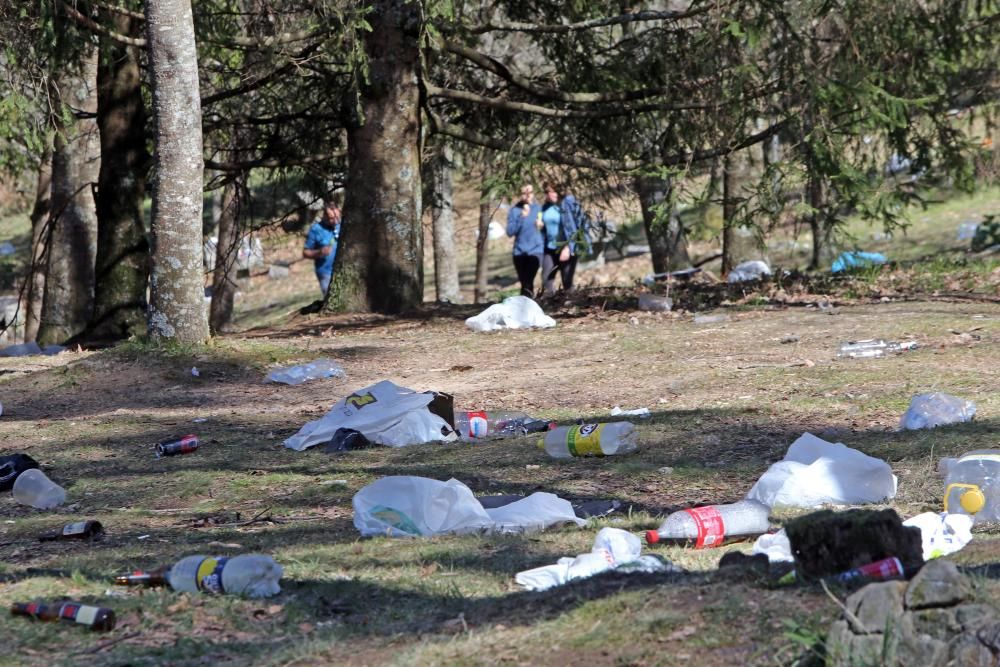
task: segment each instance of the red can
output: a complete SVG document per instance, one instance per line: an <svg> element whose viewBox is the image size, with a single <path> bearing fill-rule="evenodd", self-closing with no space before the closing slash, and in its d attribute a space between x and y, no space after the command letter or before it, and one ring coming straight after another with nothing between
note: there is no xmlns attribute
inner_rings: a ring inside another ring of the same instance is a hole
<svg viewBox="0 0 1000 667"><path fill-rule="evenodd" d="M170 456L188 454L193 452L198 448L200 443L198 437L192 434L183 436L179 439L166 441L159 443L155 446L156 458L160 458L166 456Z"/></svg>
<svg viewBox="0 0 1000 667"><path fill-rule="evenodd" d="M847 571L836 576L835 579L840 582L845 583L853 581L857 579L862 579L878 581L891 579L904 576L904 570L900 560L896 557L890 557Z"/></svg>

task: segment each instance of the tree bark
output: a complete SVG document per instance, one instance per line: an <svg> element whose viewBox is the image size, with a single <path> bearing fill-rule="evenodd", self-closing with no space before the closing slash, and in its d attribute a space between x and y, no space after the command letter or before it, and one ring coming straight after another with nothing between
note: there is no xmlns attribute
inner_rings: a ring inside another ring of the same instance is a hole
<svg viewBox="0 0 1000 667"><path fill-rule="evenodd" d="M142 97L138 48L122 46L109 38L101 37L101 60L97 73L98 90L97 123L100 130L101 160L96 203L98 229L94 312L87 334L88 338L111 340L126 338L144 332L146 324L149 245L143 217L143 208L149 159L146 147L146 114ZM132 35L140 30L140 21L124 14L107 11L103 20L120 34Z"/></svg>
<svg viewBox="0 0 1000 667"><path fill-rule="evenodd" d="M240 242L239 225L239 181L234 179L226 183L222 193L220 214L218 219L216 257L213 273L212 292L209 320L212 334L221 333L225 326L229 324L232 318L236 289L236 265L238 258Z"/></svg>
<svg viewBox="0 0 1000 667"><path fill-rule="evenodd" d="M203 155L198 67L191 4L190 0L146 0L145 9L149 63L153 88L153 110L155 121L154 166L156 176L152 205L152 229L153 245L150 287L149 332L152 337L190 343L205 341L209 335L206 309L204 305L204 281L202 264Z"/></svg>
<svg viewBox="0 0 1000 667"><path fill-rule="evenodd" d="M691 263L689 258L684 227L673 206L671 195L672 184L670 180L653 176L638 176L635 182L640 201L644 226L650 247L654 272L660 273L689 267Z"/></svg>
<svg viewBox="0 0 1000 667"><path fill-rule="evenodd" d="M32 232L31 261L29 267L25 311L25 342L36 340L41 318L45 284L47 223L51 210L51 165L52 153L48 147L41 157L37 176L35 202L30 216Z"/></svg>
<svg viewBox="0 0 1000 667"><path fill-rule="evenodd" d="M46 279L41 318L37 339L40 344L61 343L82 332L89 321L93 310L97 232L93 193L99 166L99 140L95 121L91 118L67 121L64 113L57 114L52 163L52 187L50 229L48 234ZM76 65L63 65L53 90L60 100L76 112L96 114L96 51L92 49L80 56Z"/></svg>
<svg viewBox="0 0 1000 667"><path fill-rule="evenodd" d="M475 276L474 303L481 303L486 300L488 285L488 267L489 225L491 221L492 206L488 198L489 194L485 186L485 178L482 190L479 210L478 233L476 245L476 263Z"/></svg>
<svg viewBox="0 0 1000 667"><path fill-rule="evenodd" d="M329 310L395 313L417 306L423 299L423 247L421 215L419 56L421 13L418 3L406 0L376 0L367 17L372 27L363 39L368 62L367 81L359 83L358 109L361 115L348 129L348 171L341 239L324 308Z"/></svg>
<svg viewBox="0 0 1000 667"><path fill-rule="evenodd" d="M722 205L723 213L721 273L723 277L729 273L735 264L733 259L736 206L736 178L734 161L731 155L727 155L723 160L723 201Z"/></svg>
<svg viewBox="0 0 1000 667"><path fill-rule="evenodd" d="M458 265L456 256L453 197L454 193L453 177L454 169L452 149L448 141L443 141L433 166L432 221L436 299L440 302L454 303L461 300Z"/></svg>
<svg viewBox="0 0 1000 667"><path fill-rule="evenodd" d="M809 223L812 234L812 255L808 269L816 270L831 260L833 226L828 219L824 184L820 176L810 174L807 183L807 191L808 201L812 211L809 217Z"/></svg>

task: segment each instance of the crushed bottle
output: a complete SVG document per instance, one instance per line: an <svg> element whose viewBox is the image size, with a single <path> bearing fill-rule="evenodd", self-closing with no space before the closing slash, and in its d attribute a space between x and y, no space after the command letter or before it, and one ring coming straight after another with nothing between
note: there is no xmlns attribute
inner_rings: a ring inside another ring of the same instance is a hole
<svg viewBox="0 0 1000 667"><path fill-rule="evenodd" d="M976 406L973 402L940 392L915 395L901 420L900 427L906 430L914 430L932 428L953 423L966 422L972 420L976 413Z"/></svg>
<svg viewBox="0 0 1000 667"><path fill-rule="evenodd" d="M638 432L633 424L623 421L621 422L586 424L560 427L550 431L538 441L539 448L544 449L552 458L567 458L589 456L607 456L630 453L637 450Z"/></svg>
<svg viewBox="0 0 1000 667"><path fill-rule="evenodd" d="M318 359L308 363L274 370L266 376L266 381L291 385L296 385L313 380L331 377L345 377L345 372L339 364L329 359Z"/></svg>
<svg viewBox="0 0 1000 667"><path fill-rule="evenodd" d="M871 340L852 341L841 344L836 358L849 358L853 359L864 358L880 358L895 354L899 354L906 351L915 349L919 346L916 341L897 342L880 339L869 339Z"/></svg>
<svg viewBox="0 0 1000 667"><path fill-rule="evenodd" d="M692 546L696 549L721 546L724 544L757 536L767 532L770 528L768 518L770 510L766 505L754 500L745 500L733 504L698 507L671 513L657 530L646 531L647 544L667 543Z"/></svg>
<svg viewBox="0 0 1000 667"><path fill-rule="evenodd" d="M283 573L282 567L269 556L249 554L232 557L211 557L200 555L189 556L175 563L166 574L167 582L174 591L195 593L200 591L221 594L245 595L252 598L272 596L280 592L279 581Z"/></svg>

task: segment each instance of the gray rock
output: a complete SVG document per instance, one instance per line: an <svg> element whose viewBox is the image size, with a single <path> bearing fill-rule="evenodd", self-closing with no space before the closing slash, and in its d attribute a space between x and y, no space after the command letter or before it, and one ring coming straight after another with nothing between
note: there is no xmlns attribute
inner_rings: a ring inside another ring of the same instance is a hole
<svg viewBox="0 0 1000 667"><path fill-rule="evenodd" d="M964 604L956 608L956 619L964 631L974 629L986 624L991 620L997 618L998 612L996 608L983 604Z"/></svg>
<svg viewBox="0 0 1000 667"><path fill-rule="evenodd" d="M957 621L956 614L957 608L930 608L916 611L911 614L913 630L919 635L925 635L945 641L963 631L962 625Z"/></svg>
<svg viewBox="0 0 1000 667"><path fill-rule="evenodd" d="M927 667L946 667L948 656L948 642L925 635L908 632L903 632L896 639L894 658L896 662L890 663L905 667L918 666Z"/></svg>
<svg viewBox="0 0 1000 667"><path fill-rule="evenodd" d="M997 659L989 649L985 646L973 635L966 634L953 641L950 652L950 664L962 667L996 667L998 663Z"/></svg>
<svg viewBox="0 0 1000 667"><path fill-rule="evenodd" d="M939 558L929 562L915 575L906 591L905 601L907 609L921 609L931 607L938 607L955 605L969 598L969 591L956 566L953 562Z"/></svg>
<svg viewBox="0 0 1000 667"><path fill-rule="evenodd" d="M857 621L851 620L852 630L858 634L882 633L891 628L891 622L898 621L904 610L903 601L907 583L900 581L877 582L866 586L848 597L846 605L848 609ZM857 622L861 623L859 628Z"/></svg>
<svg viewBox="0 0 1000 667"><path fill-rule="evenodd" d="M831 627L826 639L826 667L856 667L860 665L887 665L892 664L888 659L894 651L894 647L886 644L886 636L879 634L872 634L862 635L854 634L846 621L836 621Z"/></svg>
<svg viewBox="0 0 1000 667"><path fill-rule="evenodd" d="M994 652L1000 655L1000 622L994 622L977 630L976 636L980 642Z"/></svg>

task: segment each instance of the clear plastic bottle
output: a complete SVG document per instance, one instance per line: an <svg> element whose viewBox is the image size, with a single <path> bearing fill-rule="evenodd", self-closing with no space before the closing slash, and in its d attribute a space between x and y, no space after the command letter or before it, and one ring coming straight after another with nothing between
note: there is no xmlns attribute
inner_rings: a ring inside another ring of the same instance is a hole
<svg viewBox="0 0 1000 667"><path fill-rule="evenodd" d="M881 339L853 341L842 344L837 354L837 358L879 358L894 354L898 354L908 350L915 349L918 344L914 341L901 342L888 341Z"/></svg>
<svg viewBox="0 0 1000 667"><path fill-rule="evenodd" d="M232 557L211 557L200 555L188 556L172 566L166 576L167 582L174 591L195 593L199 591L243 595L250 597L266 597L280 593L279 581L283 573L283 568L269 556L252 554Z"/></svg>
<svg viewBox="0 0 1000 667"><path fill-rule="evenodd" d="M523 412L517 411L460 411L455 413L455 424L456 430L461 438L466 440L487 437L509 437L547 430L550 426L548 421L535 419Z"/></svg>
<svg viewBox="0 0 1000 667"><path fill-rule="evenodd" d="M944 510L949 513L972 515L974 519L974 524L1000 521L1000 449L983 449L969 452L956 459L951 459L950 465L944 464L945 479Z"/></svg>
<svg viewBox="0 0 1000 667"><path fill-rule="evenodd" d="M633 423L619 422L588 424L560 427L550 431L538 441L538 446L554 458L569 458L579 456L607 456L634 452L637 448L638 433Z"/></svg>
<svg viewBox="0 0 1000 667"><path fill-rule="evenodd" d="M765 533L769 530L769 507L755 500L744 500L733 504L698 507L671 513L657 530L646 531L647 544L665 543L691 545L697 548L717 547L729 542L756 536Z"/></svg>

